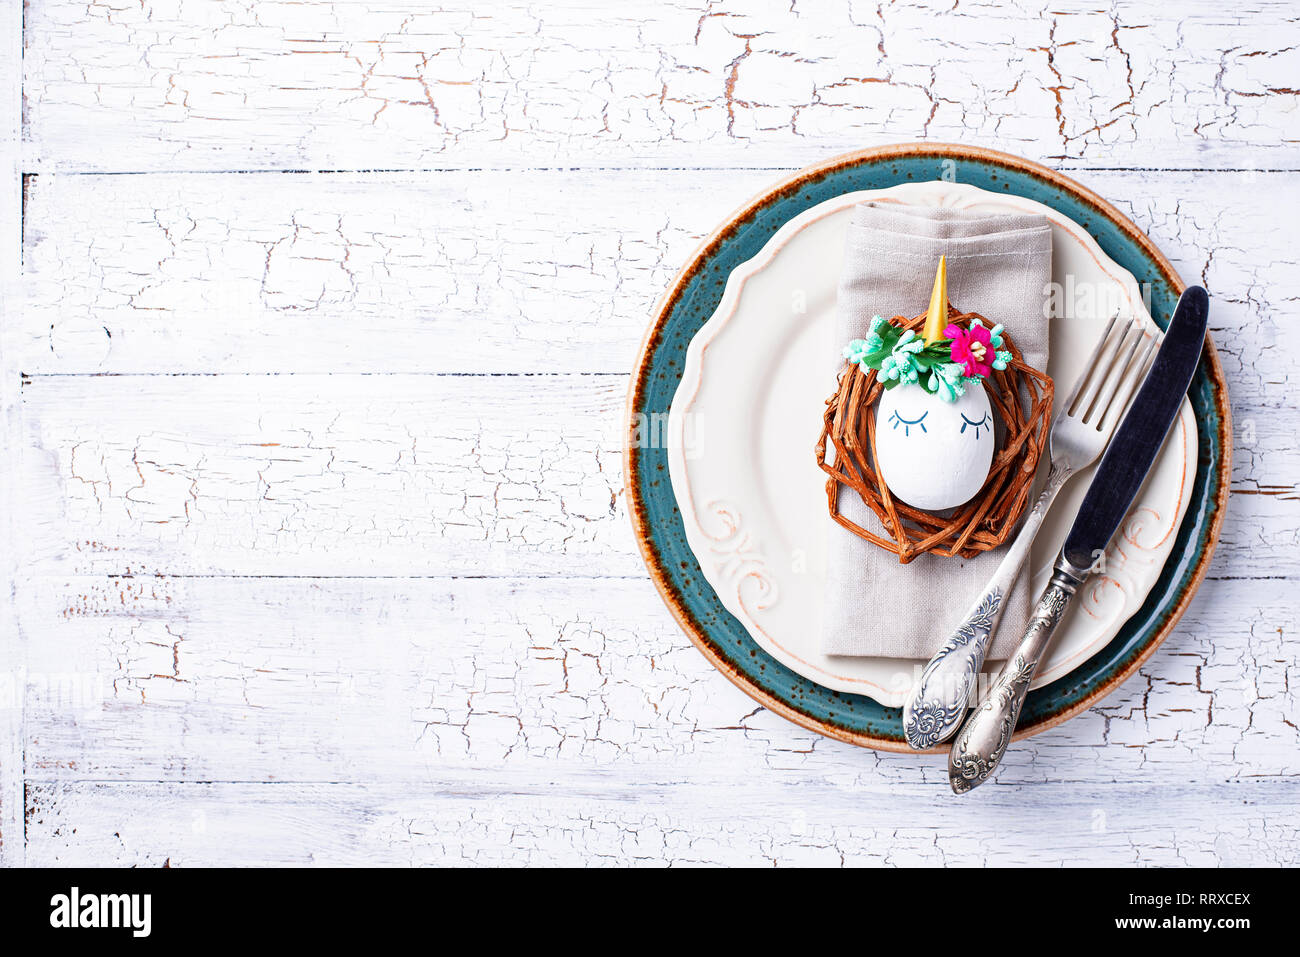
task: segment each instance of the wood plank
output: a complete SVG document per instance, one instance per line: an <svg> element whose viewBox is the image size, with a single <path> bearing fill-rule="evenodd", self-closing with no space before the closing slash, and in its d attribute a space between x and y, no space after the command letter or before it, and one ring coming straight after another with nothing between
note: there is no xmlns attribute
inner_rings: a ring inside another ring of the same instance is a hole
<svg viewBox="0 0 1300 957"><path fill-rule="evenodd" d="M772 180L769 171L697 172L661 172L301 176L293 175L36 177L30 186L26 254L27 308L11 318L14 345L25 373L178 372L628 372L657 298L700 240L737 204ZM1080 178L1134 217L1186 277L1206 284L1214 298L1212 326L1239 417L1266 419L1285 405L1276 383L1300 376L1296 350L1274 348L1288 303L1300 296L1300 259L1274 209L1300 207L1300 174L1088 173Z"/></svg>
<svg viewBox="0 0 1300 957"><path fill-rule="evenodd" d="M622 470L624 376L183 375L179 376L54 376L31 379L23 391L28 437L23 461L20 555L32 570L75 574L394 575L642 575L644 571L625 512ZM1297 452L1284 414L1262 407L1238 423L1251 443L1234 466L1237 489L1213 564L1215 574L1242 577L1296 576L1300 566L1293 544L1300 528L1300 498L1293 487Z"/></svg>
<svg viewBox="0 0 1300 957"><path fill-rule="evenodd" d="M628 371L656 300L705 233L774 175L752 170L744 174L634 173L581 176L570 173L486 174L38 176L30 182L27 238L29 308L15 320L14 339L25 372L489 372Z"/></svg>
<svg viewBox="0 0 1300 957"><path fill-rule="evenodd" d="M744 12L694 0L630 9L588 0L534 7L512 2L434 9L416 0L212 2L197 5L168 0L106 5L66 0L33 0L27 4L25 61L29 171L78 170L470 168L484 166L665 165L788 166L861 146L918 138L975 142L1047 159L1111 166L1295 168L1294 144L1300 134L1294 78L1300 66L1292 4L1269 0L1234 5L1194 0L1173 7L1152 0L1104 10L1083 2L963 3L747 5Z"/></svg>
<svg viewBox="0 0 1300 957"><path fill-rule="evenodd" d="M748 781L762 792L806 785L836 789L849 804L860 789L948 792L942 758L873 753L819 737L761 709L726 680L687 642L648 581L632 579L294 579L133 577L37 578L26 583L22 627L28 637L28 782L97 781L457 782L505 792L554 780L598 792L646 780L668 787L739 786ZM1176 780L1215 790L1211 782L1300 781L1300 735L1293 722L1300 679L1296 610L1290 582L1210 581L1172 637L1122 688L1085 714L1011 749L998 778L999 785L1124 782L1145 787Z"/></svg>
<svg viewBox="0 0 1300 957"><path fill-rule="evenodd" d="M960 806L936 787L918 791L864 786L834 791L813 785L756 791L750 780L727 788L669 789L630 776L618 792L599 794L548 784L504 794L467 787L391 788L359 785L91 784L33 786L29 806L30 857L34 864L67 866L340 865L748 865L752 866L1025 865L1294 865L1297 859L1297 791L1289 781L1191 788L1172 784L1085 786L1050 784L1032 788L986 786Z"/></svg>
<svg viewBox="0 0 1300 957"><path fill-rule="evenodd" d="M30 382L24 395L31 440L24 483L29 567L112 574L431 575L584 574L643 574L622 504L620 418L628 381L621 376L455 377L405 376L256 376L52 377Z"/></svg>

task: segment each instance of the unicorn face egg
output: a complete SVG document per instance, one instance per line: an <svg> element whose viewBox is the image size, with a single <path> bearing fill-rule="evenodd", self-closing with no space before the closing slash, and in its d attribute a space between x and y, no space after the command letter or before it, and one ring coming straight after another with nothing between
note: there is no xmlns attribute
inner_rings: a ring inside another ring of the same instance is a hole
<svg viewBox="0 0 1300 957"><path fill-rule="evenodd" d="M983 385L969 384L964 394L951 403L915 384L907 384L883 391L878 401L875 426L876 468L893 496L916 508L931 512L962 505L977 493L987 478L994 451L993 414Z"/></svg>

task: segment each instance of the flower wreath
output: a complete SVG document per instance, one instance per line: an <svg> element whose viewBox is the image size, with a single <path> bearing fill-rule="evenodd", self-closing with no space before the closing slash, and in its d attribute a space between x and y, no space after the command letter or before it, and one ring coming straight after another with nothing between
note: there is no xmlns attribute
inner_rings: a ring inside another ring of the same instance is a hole
<svg viewBox="0 0 1300 957"><path fill-rule="evenodd" d="M1003 325L986 328L977 316L971 319L967 329L954 323L947 325L943 332L946 339L927 344L912 330L904 331L876 314L871 321L867 338L853 340L843 350L844 357L864 371L876 370L884 389L891 389L901 384L917 384L950 403L963 395L967 386L980 383L995 370L1003 371L1012 360L1012 353L1004 348Z"/></svg>

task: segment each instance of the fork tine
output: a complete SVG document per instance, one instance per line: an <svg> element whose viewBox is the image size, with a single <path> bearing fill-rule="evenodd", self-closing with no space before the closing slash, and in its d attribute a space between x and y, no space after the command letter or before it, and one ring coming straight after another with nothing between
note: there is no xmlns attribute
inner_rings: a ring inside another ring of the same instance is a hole
<svg viewBox="0 0 1300 957"><path fill-rule="evenodd" d="M1116 334L1112 336L1112 330L1118 322L1118 313L1108 325L1106 334L1098 345L1083 375L1076 395L1067 410L1067 414L1081 418L1091 407L1099 391L1104 384L1127 335L1127 326L1121 326Z"/></svg>
<svg viewBox="0 0 1300 957"><path fill-rule="evenodd" d="M1158 349L1159 341L1156 336L1144 337L1145 345L1137 359L1130 363L1123 376L1123 387L1121 394L1117 394L1098 423L1098 429L1104 433L1111 433L1125 414L1139 386L1143 382Z"/></svg>
<svg viewBox="0 0 1300 957"><path fill-rule="evenodd" d="M1102 382L1094 401L1087 409L1083 416L1084 423L1096 422L1098 429L1105 414L1129 372L1133 360L1144 340L1143 331L1137 319L1131 321L1121 340L1121 346L1110 369L1106 370Z"/></svg>
<svg viewBox="0 0 1300 957"><path fill-rule="evenodd" d="M1118 311L1110 319L1102 335L1098 340L1082 372L1077 378L1069 394L1060 407L1063 413L1068 415L1091 373L1096 367L1103 348L1106 344L1119 318Z"/></svg>

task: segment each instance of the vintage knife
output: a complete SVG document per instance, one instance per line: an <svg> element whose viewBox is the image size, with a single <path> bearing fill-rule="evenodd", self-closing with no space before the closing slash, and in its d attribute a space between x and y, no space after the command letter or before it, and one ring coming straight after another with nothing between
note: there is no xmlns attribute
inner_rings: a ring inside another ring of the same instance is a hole
<svg viewBox="0 0 1300 957"><path fill-rule="evenodd" d="M984 697L959 730L949 756L949 779L954 793L965 793L987 780L997 767L1010 741L1029 687L1042 656L1078 587L1087 579L1124 518L1150 470L1179 411L1202 352L1208 317L1208 295L1202 287L1192 285L1182 294L1152 366L1100 462L1062 550L1055 563L1052 577L1035 608L1023 637Z"/></svg>

